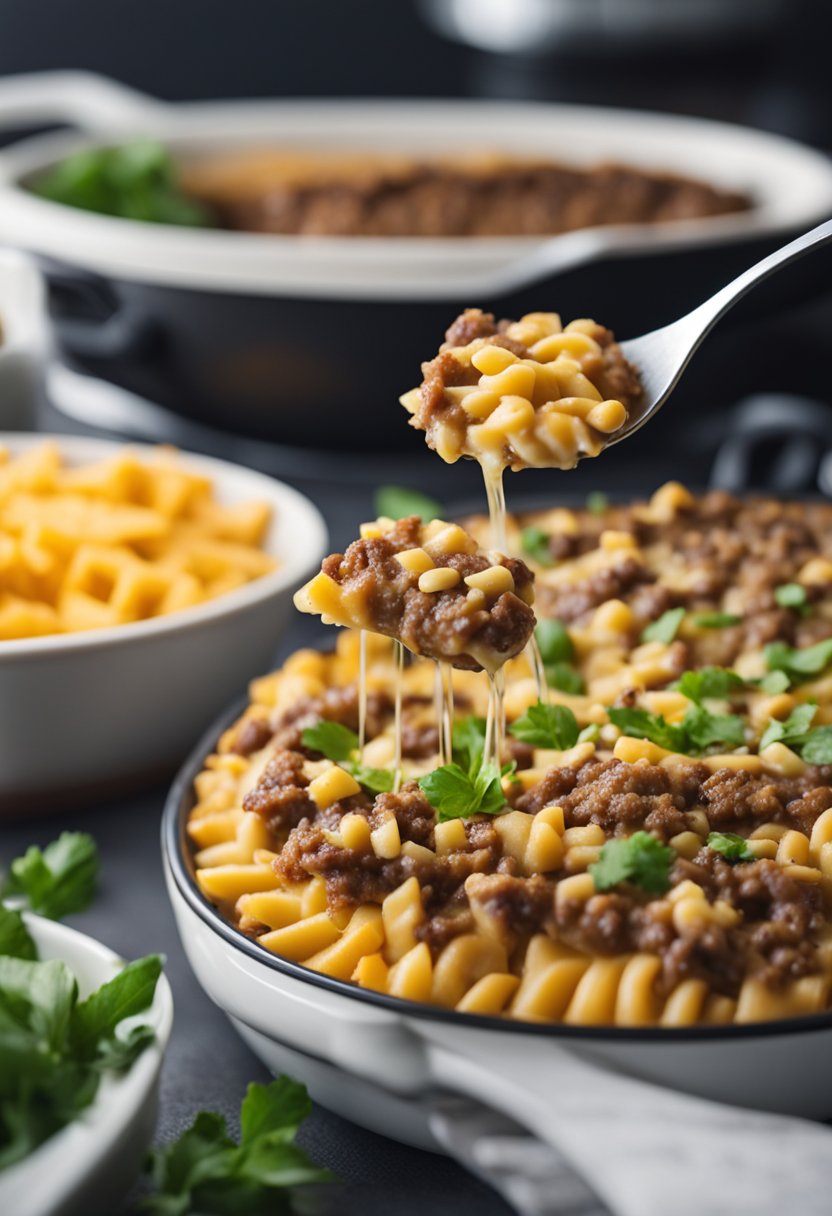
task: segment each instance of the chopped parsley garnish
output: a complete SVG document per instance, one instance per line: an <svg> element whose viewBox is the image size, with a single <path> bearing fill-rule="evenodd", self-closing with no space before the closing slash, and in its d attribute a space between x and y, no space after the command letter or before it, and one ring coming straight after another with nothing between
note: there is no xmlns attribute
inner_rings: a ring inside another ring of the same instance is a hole
<svg viewBox="0 0 832 1216"><path fill-rule="evenodd" d="M687 671L670 687L680 692L690 700L699 703L707 699L728 700L733 693L746 687L745 680L735 672L729 669L713 666L709 666L696 670Z"/></svg>
<svg viewBox="0 0 832 1216"><path fill-rule="evenodd" d="M662 715L654 714L642 708L608 707L607 712L611 721L627 736L646 739L667 750L690 755L700 754L715 744L743 745L745 741L745 723L741 717L733 715L713 714L702 705L692 705L679 724L671 724Z"/></svg>
<svg viewBox="0 0 832 1216"><path fill-rule="evenodd" d="M742 836L732 833L710 832L707 838L707 846L714 851L719 853L730 863L755 861L755 855L748 846L747 841Z"/></svg>
<svg viewBox="0 0 832 1216"><path fill-rule="evenodd" d="M554 563L547 533L542 528L535 526L528 526L521 531L521 544L524 554L542 566L551 567Z"/></svg>
<svg viewBox="0 0 832 1216"><path fill-rule="evenodd" d="M785 720L781 721L771 719L761 737L759 747L760 752L773 743L780 742L799 753L805 762L814 765L832 764L832 726L824 725L812 729L811 724L817 712L817 705L813 701L797 706Z"/></svg>
<svg viewBox="0 0 832 1216"><path fill-rule="evenodd" d="M583 728L578 735L578 743L589 742L596 742L600 736L600 727L597 723L592 723Z"/></svg>
<svg viewBox="0 0 832 1216"><path fill-rule="evenodd" d="M661 616L644 628L641 635L641 642L660 642L668 645L675 639L685 614L685 610L682 606L665 611Z"/></svg>
<svg viewBox="0 0 832 1216"><path fill-rule="evenodd" d="M832 637L805 648L793 648L782 642L773 642L764 647L764 656L769 671L782 671L795 683L804 682L812 676L822 673L832 662Z"/></svg>
<svg viewBox="0 0 832 1216"><path fill-rule="evenodd" d="M775 695L787 690L791 686L791 681L788 675L785 671L775 670L769 672L755 683L761 690L768 695Z"/></svg>
<svg viewBox="0 0 832 1216"><path fill-rule="evenodd" d="M377 516L383 516L396 520L415 515L419 516L426 523L443 515L443 506L429 496L410 488L393 485L384 485L377 489L374 496L374 506Z"/></svg>
<svg viewBox="0 0 832 1216"><path fill-rule="evenodd" d="M486 720L480 716L470 715L454 721L452 735L452 760L470 774L474 774L481 766L484 752L486 729Z"/></svg>
<svg viewBox="0 0 832 1216"><path fill-rule="evenodd" d="M602 847L599 860L588 867L597 891L604 892L626 882L638 887L650 894L661 894L668 890L670 883L669 872L676 856L673 849L662 844L656 837L645 831L639 831L629 838L610 840Z"/></svg>
<svg viewBox="0 0 832 1216"><path fill-rule="evenodd" d="M509 728L510 733L520 741L536 748L560 750L565 750L572 747L577 743L580 733L577 721L572 711L565 706L545 704L539 701L529 707L524 715L515 720Z"/></svg>
<svg viewBox="0 0 832 1216"><path fill-rule="evenodd" d="M535 631L535 636L544 665L571 661L574 656L574 648L567 629L563 622L555 618L538 622Z"/></svg>
<svg viewBox="0 0 832 1216"><path fill-rule="evenodd" d="M26 853L12 862L7 878L0 886L0 898L22 897L29 909L48 918L57 920L63 917L86 909L94 896L97 883L99 866L97 850L92 837L85 833L64 832L42 850L37 846L30 846Z"/></svg>
<svg viewBox="0 0 832 1216"><path fill-rule="evenodd" d="M61 960L37 961L37 951L20 914L4 907L0 911L0 1059L0 1171L29 1155L50 1137L77 1118L95 1099L102 1072L126 1071L155 1038L152 1027L135 1023L127 1033L122 1028L123 1022L145 1012L151 1005L162 965L159 956L150 956L129 964L113 978L81 1002L76 977Z"/></svg>
<svg viewBox="0 0 832 1216"><path fill-rule="evenodd" d="M428 801L437 812L438 822L459 818L465 819L477 814L499 814L506 804L501 782L501 775L494 764L482 765L474 776L455 762L440 767L420 778L418 783Z"/></svg>
<svg viewBox="0 0 832 1216"><path fill-rule="evenodd" d="M586 501L586 508L591 513L599 516L604 514L609 509L609 500L606 494L600 491L595 491L588 494Z"/></svg>
<svg viewBox="0 0 832 1216"><path fill-rule="evenodd" d="M562 662L545 665L545 671L548 687L572 695L579 695L584 693L586 689L585 681L581 675L572 665Z"/></svg>
<svg viewBox="0 0 832 1216"><path fill-rule="evenodd" d="M715 629L724 628L737 625L741 623L742 617L736 614L715 611L695 614L693 618L694 624L700 628Z"/></svg>
<svg viewBox="0 0 832 1216"><path fill-rule="evenodd" d="M32 185L33 192L51 201L93 212L147 222L199 227L211 225L213 216L202 202L186 195L178 186L174 159L162 144L148 139L137 139L117 147L84 150L67 157L38 178Z"/></svg>
<svg viewBox="0 0 832 1216"><path fill-rule="evenodd" d="M151 1151L147 1167L157 1191L142 1201L141 1210L154 1216L183 1216L198 1212L207 1216L226 1216L233 1212L240 1216L294 1212L290 1188L333 1181L333 1174L316 1166L295 1142L296 1134L312 1108L305 1086L283 1075L267 1085L250 1083L241 1107L239 1143L229 1138L225 1119L218 1113L202 1111L174 1143Z"/></svg>
<svg viewBox="0 0 832 1216"><path fill-rule="evenodd" d="M798 583L789 583L776 587L774 594L775 600L779 607L794 609L802 615L808 615L811 610L808 600L806 588Z"/></svg>
<svg viewBox="0 0 832 1216"><path fill-rule="evenodd" d="M363 786L372 793L390 792L393 788L394 778L393 770L368 767L359 762L356 755L359 747L359 739L356 733L339 723L320 719L314 726L306 728L302 731L301 741L304 747L323 754L327 758L339 764Z"/></svg>

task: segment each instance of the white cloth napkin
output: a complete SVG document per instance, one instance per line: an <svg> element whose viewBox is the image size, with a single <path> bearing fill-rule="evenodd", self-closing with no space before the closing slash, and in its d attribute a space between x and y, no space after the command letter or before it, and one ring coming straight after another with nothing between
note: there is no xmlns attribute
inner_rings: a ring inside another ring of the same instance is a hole
<svg viewBox="0 0 832 1216"><path fill-rule="evenodd" d="M438 1139L461 1162L490 1181L523 1216L763 1216L829 1216L832 1211L832 1129L807 1120L758 1112L708 1101L624 1076L558 1048L547 1053L547 1072L552 1078L552 1098L544 1123L532 1135L485 1106L464 1099L440 1098L434 1102L431 1125ZM493 1061L492 1085L500 1086L500 1060Z"/></svg>

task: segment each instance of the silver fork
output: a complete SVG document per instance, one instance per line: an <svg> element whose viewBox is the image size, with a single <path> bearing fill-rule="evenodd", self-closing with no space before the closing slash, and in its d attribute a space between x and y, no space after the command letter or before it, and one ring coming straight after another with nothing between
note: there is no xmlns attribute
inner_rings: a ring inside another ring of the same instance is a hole
<svg viewBox="0 0 832 1216"><path fill-rule="evenodd" d="M748 269L688 314L668 325L646 334L620 343L623 353L639 370L644 390L642 403L631 413L625 426L611 437L610 444L618 443L635 433L664 405L695 352L709 332L731 307L754 287L778 270L804 256L810 249L832 242L832 219L823 223L772 253Z"/></svg>

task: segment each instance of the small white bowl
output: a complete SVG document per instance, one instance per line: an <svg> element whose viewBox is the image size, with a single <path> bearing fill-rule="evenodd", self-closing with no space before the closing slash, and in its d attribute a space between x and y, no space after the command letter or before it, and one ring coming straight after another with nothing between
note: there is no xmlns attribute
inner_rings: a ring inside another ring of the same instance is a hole
<svg viewBox="0 0 832 1216"><path fill-rule="evenodd" d="M5 429L25 430L31 428L34 422L37 400L41 387L43 361L49 347L44 298L45 290L43 280L32 259L21 253L3 248L0 252L0 424Z"/></svg>
<svg viewBox="0 0 832 1216"><path fill-rule="evenodd" d="M157 1039L122 1077L104 1076L94 1102L79 1118L48 1140L30 1156L0 1174L0 1211L18 1216L85 1216L97 1212L112 1212L138 1172L156 1124L159 1075L173 1020L173 1000L165 975L159 978L153 1003L141 1019L154 1027ZM78 980L81 999L118 974L124 961L102 944L74 930L39 917L27 916L26 921L42 960L59 959L66 962Z"/></svg>
<svg viewBox="0 0 832 1216"><path fill-rule="evenodd" d="M328 534L318 508L297 491L264 475L214 459L182 453L186 466L212 478L218 499L225 503L264 498L274 513L264 548L281 563L275 571L200 606L162 617L100 630L0 642L0 815L60 800L62 806L83 797L101 796L138 781L159 778L171 770L223 705L243 690L247 679L267 669L291 611L293 591L314 571L324 551ZM0 442L14 453L26 451L47 439L54 439L71 466L101 459L121 449L118 443L66 436L20 435L0 433ZM153 448L130 445L143 455Z"/></svg>

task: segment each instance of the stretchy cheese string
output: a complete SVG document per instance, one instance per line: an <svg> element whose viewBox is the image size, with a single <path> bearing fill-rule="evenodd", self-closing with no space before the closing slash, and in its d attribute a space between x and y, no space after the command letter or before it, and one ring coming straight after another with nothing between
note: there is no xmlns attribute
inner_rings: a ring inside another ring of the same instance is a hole
<svg viewBox="0 0 832 1216"><path fill-rule="evenodd" d="M359 670L358 693L358 723L359 745L359 762L363 764L366 733L367 687L366 671L367 667L367 631L359 630Z"/></svg>
<svg viewBox="0 0 832 1216"><path fill-rule="evenodd" d="M394 662L394 724L395 740L394 783L393 792L398 794L402 781L402 694L404 659L404 647L400 641L394 640L393 646Z"/></svg>

